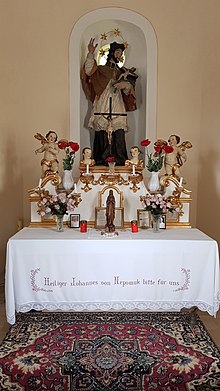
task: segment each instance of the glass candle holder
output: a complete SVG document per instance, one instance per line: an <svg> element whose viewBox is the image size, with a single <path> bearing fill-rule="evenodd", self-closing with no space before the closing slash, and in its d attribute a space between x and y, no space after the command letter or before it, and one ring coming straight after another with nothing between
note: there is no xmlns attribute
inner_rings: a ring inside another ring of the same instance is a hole
<svg viewBox="0 0 220 391"><path fill-rule="evenodd" d="M85 220L81 220L80 223L80 232L87 232L87 221Z"/></svg>
<svg viewBox="0 0 220 391"><path fill-rule="evenodd" d="M131 231L134 232L138 232L138 225L137 220L132 220L131 223Z"/></svg>

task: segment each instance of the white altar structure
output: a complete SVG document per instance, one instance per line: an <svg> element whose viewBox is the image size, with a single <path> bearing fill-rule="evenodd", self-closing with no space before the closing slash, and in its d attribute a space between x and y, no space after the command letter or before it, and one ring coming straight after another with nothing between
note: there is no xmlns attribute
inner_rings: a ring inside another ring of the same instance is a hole
<svg viewBox="0 0 220 391"><path fill-rule="evenodd" d="M80 173L79 178L77 182L69 192L73 193L79 198L79 202L73 213L80 214L80 220L87 220L88 226L93 227L99 227L99 212L105 208L106 204L106 200L110 189L112 189L116 202L116 208L122 215L118 217L120 221L116 226L117 228L130 227L131 220L138 220L138 213L143 207L139 197L145 195L149 192L143 178L143 168L138 168L135 172L129 167L115 167L115 173L109 172L109 168L105 166L94 166L89 168L89 172L86 171L86 167L82 165L79 167ZM168 227L174 227L191 228L190 221L190 214L191 192L183 187L175 177L171 176L165 176L160 179L161 185L159 192L167 196L171 196L179 207L180 213L167 214L166 218ZM57 191L63 191L60 177L57 174L43 178L39 185L29 191L29 197L31 208L31 218L30 227L40 227L55 224L55 220L54 216L49 216L43 217L38 214L39 191L43 189L48 190L50 194L56 194ZM68 213L64 218L68 225L70 217Z"/></svg>

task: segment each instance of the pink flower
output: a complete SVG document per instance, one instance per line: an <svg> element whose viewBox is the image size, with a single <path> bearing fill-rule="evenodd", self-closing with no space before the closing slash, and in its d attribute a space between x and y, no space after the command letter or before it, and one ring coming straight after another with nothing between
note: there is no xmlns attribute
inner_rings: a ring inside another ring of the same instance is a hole
<svg viewBox="0 0 220 391"><path fill-rule="evenodd" d="M62 202L66 202L66 194L64 193L59 193L58 195L58 199Z"/></svg>

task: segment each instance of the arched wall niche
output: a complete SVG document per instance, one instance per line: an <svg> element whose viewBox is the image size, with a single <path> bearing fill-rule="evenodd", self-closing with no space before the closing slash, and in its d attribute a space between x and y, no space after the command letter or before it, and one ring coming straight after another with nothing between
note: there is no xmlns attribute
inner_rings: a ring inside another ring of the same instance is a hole
<svg viewBox="0 0 220 391"><path fill-rule="evenodd" d="M128 119L129 131L126 135L126 141L128 152L132 145L139 145L141 139L148 138L154 140L156 136L156 110L157 88L157 45L155 33L153 28L149 21L141 15L129 10L121 8L103 8L92 11L86 14L79 19L74 26L70 36L69 55L70 97L70 139L76 141L80 144L80 149L86 146L92 146L93 140L93 132L87 128L88 117L91 107L85 96L81 86L80 75L81 68L86 56L88 43L91 37L95 38L96 42L100 45L100 34L111 31L118 27L125 41L127 41L129 45L126 51L126 67L136 67L139 77L136 84L137 100L138 109L134 112L128 113ZM77 153L74 168L74 176L77 176L78 165L82 155ZM117 36L113 39L117 41Z"/></svg>

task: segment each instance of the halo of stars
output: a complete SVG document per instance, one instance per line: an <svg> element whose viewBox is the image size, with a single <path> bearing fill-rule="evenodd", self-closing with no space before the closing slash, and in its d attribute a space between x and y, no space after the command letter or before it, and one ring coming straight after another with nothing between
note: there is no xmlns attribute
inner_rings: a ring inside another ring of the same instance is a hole
<svg viewBox="0 0 220 391"><path fill-rule="evenodd" d="M115 28L115 29L108 32L105 32L100 35L101 45L100 43L101 49L99 50L99 54L101 57L104 56L107 50L105 50L104 51L103 46L107 44L108 38L113 36L114 37L119 37L121 41L121 43L123 43L125 47L125 51L128 47L129 46L127 41L125 41L122 35L120 30L117 28ZM119 60L123 62L123 55L122 58Z"/></svg>

